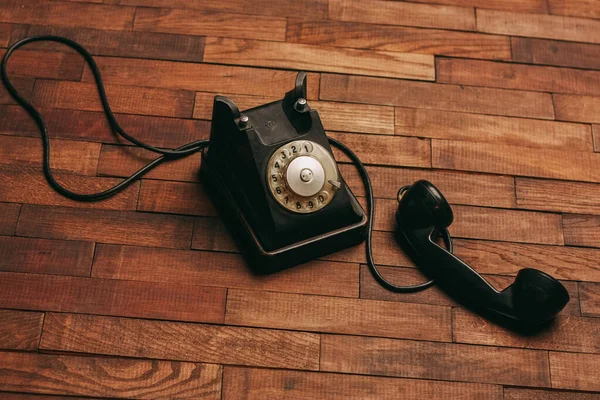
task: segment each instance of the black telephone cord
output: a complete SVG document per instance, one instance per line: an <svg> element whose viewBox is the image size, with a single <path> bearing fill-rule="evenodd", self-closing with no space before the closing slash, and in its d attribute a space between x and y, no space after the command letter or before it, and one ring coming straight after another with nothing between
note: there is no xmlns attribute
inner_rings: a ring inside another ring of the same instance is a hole
<svg viewBox="0 0 600 400"><path fill-rule="evenodd" d="M43 150L43 173L48 183L55 191L68 198L76 201L89 202L105 199L118 193L165 161L182 158L200 151L210 144L208 140L200 140L189 143L173 150L151 146L126 133L117 122L109 104L100 72L91 54L82 46L76 42L65 37L50 35L42 35L26 38L19 41L9 48L3 58L1 66L1 77L4 85L13 98L22 106L35 121L40 131ZM113 187L97 193L87 194L76 193L62 186L53 176L50 165L50 143L46 123L38 110L19 93L8 77L7 70L7 64L14 51L27 44L41 41L48 41L61 43L77 51L89 65L94 77L103 109L112 131L135 145L161 155L136 172ZM372 238L374 211L374 199L372 185L367 170L361 161L347 146L335 139L329 138L330 143L339 149L350 158L360 173L365 189L367 201L368 215L366 247L367 264L375 279L385 288L391 291L401 293L417 292L428 288L434 284L433 280L410 286L397 286L389 282L379 273L372 256ZM451 253L451 241L448 235L447 242Z"/></svg>

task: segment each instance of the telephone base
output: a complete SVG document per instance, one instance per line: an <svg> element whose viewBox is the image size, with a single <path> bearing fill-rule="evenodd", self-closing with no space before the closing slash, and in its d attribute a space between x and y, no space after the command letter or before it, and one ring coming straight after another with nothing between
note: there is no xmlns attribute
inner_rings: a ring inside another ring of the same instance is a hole
<svg viewBox="0 0 600 400"><path fill-rule="evenodd" d="M366 239L367 216L363 216L361 221L330 232L324 233L279 249L268 251L263 247L217 171L217 167L212 169L210 160L203 151L200 178L204 189L215 206L227 229L240 249L250 268L256 274L262 275L272 273L310 261L318 258L361 243Z"/></svg>

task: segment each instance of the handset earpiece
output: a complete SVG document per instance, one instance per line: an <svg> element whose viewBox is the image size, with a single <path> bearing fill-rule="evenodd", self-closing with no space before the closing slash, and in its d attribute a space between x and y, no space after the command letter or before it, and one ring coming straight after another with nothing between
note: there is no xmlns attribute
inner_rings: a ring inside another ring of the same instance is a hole
<svg viewBox="0 0 600 400"><path fill-rule="evenodd" d="M522 326L539 325L553 318L569 301L569 294L561 283L544 272L530 268L519 271L514 283L501 292L497 290L472 268L453 254L435 243L438 232L445 232L453 221L453 214L450 206L440 191L430 182L421 179L403 191L396 214L396 234L403 239L401 243L409 246L416 265L429 277L435 279L439 286L456 300L488 317L496 319L499 323L506 322L511 326L515 323Z"/></svg>

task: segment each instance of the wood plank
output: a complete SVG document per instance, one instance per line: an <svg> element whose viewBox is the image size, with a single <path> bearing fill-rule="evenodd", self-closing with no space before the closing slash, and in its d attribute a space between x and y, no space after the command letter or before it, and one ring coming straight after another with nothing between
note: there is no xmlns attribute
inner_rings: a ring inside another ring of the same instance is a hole
<svg viewBox="0 0 600 400"><path fill-rule="evenodd" d="M574 180L589 182L600 182L600 158L597 153L580 152L564 150L530 148L518 146L441 140L432 139L432 167L437 168L446 168L450 169L514 175Z"/></svg>
<svg viewBox="0 0 600 400"><path fill-rule="evenodd" d="M553 14L573 16L588 18L600 18L600 5L597 1L591 0L548 0L549 13Z"/></svg>
<svg viewBox="0 0 600 400"><path fill-rule="evenodd" d="M204 62L264 67L269 67L324 72L333 72L372 76L381 76L433 81L436 77L433 56L429 55L344 48L303 44L220 38L208 37L206 41L204 56Z"/></svg>
<svg viewBox="0 0 600 400"><path fill-rule="evenodd" d="M594 317L600 317L600 283L595 283L583 282L579 284L581 308L582 315Z"/></svg>
<svg viewBox="0 0 600 400"><path fill-rule="evenodd" d="M445 306L462 307L435 286L425 291L410 294L396 293L391 292L383 288L372 276L367 266L363 265L361 268L361 289L360 298L378 300L440 305ZM379 266L379 271L387 278L391 281L399 285L415 284L427 281L418 270L411 268L404 268ZM560 315L581 317L578 288L576 282L561 281L567 289L571 297L570 301ZM513 277L485 274L484 277L492 286L499 290L503 290L515 281ZM472 264L476 270L480 272L477 264Z"/></svg>
<svg viewBox="0 0 600 400"><path fill-rule="evenodd" d="M7 66L7 72L11 78L14 76L64 80L79 81L83 72L84 60L80 55L73 52L68 53L25 49L21 49L12 55ZM6 51L0 48L0 57L4 58Z"/></svg>
<svg viewBox="0 0 600 400"><path fill-rule="evenodd" d="M563 217L563 225L565 244L577 246L600 247L600 216L565 214Z"/></svg>
<svg viewBox="0 0 600 400"><path fill-rule="evenodd" d="M257 68L179 62L127 59L129 58L95 57L105 83L136 86L148 86L172 89L183 89L195 91L271 96L283 99L284 94L293 88L297 72ZM320 74L308 73L308 99L318 99ZM93 83L93 77L87 66L83 74L83 81Z"/></svg>
<svg viewBox="0 0 600 400"><path fill-rule="evenodd" d="M216 36L264 40L275 40L284 41L286 23L285 18L254 15L250 18L239 14L209 11L151 8L139 7L136 12L133 28L136 31L174 33L179 34L205 36Z"/></svg>
<svg viewBox="0 0 600 400"><path fill-rule="evenodd" d="M538 64L546 64L559 66L583 68L588 69L600 69L600 46L593 44L566 42L550 40L512 37L511 39L512 49L512 60L518 62Z"/></svg>
<svg viewBox="0 0 600 400"><path fill-rule="evenodd" d="M560 93L571 93L589 95L597 94L600 90L600 71L590 71L577 69L527 65L477 60L438 58L436 62L436 81L444 83L524 90Z"/></svg>
<svg viewBox="0 0 600 400"><path fill-rule="evenodd" d="M203 137L208 137L211 124L207 121L124 114L115 114L115 117L124 130L131 135L153 146L175 148ZM89 142L114 143L122 143L122 139L111 131L105 116L103 112L71 110L40 107L38 110L46 121L50 138L76 140L81 140ZM39 137L39 129L29 115L19 106L0 106L0 134L4 135L27 136Z"/></svg>
<svg viewBox="0 0 600 400"><path fill-rule="evenodd" d="M96 143L87 143L78 141L60 140L50 140L51 156L51 167L53 171L79 174L84 175L94 175L96 170L100 153L100 145ZM41 140L38 138L31 138L11 136L0 136L0 164L5 168L26 168L37 169L41 175L41 170L43 153Z"/></svg>
<svg viewBox="0 0 600 400"><path fill-rule="evenodd" d="M517 204L518 208L563 212L600 215L600 185L591 183L523 178L516 178L516 188Z"/></svg>
<svg viewBox="0 0 600 400"><path fill-rule="evenodd" d="M561 313L556 318L552 325L542 331L530 336L522 335L517 335L513 332L494 324L471 312L456 307L453 311L453 342L495 346L575 352L600 353L600 339L596 333L600 327L600 319L594 318L578 317Z"/></svg>
<svg viewBox="0 0 600 400"><path fill-rule="evenodd" d="M92 396L104 396L113 398L164 399L170 398L189 399L203 398L216 400L220 398L222 370L220 366L208 364L185 363L173 361L138 360L98 357L79 357L73 356L13 353L0 353L4 372L0 378L0 389L5 390L50 394Z"/></svg>
<svg viewBox="0 0 600 400"><path fill-rule="evenodd" d="M186 251L165 249L97 244L92 276L100 278L199 285L311 294L357 297L359 281L358 276L358 265L354 264L314 261L300 267L292 268L273 275L259 276L253 275L240 255L214 252ZM336 285L330 285L333 280Z"/></svg>
<svg viewBox="0 0 600 400"><path fill-rule="evenodd" d="M113 197L97 202L84 202L71 200L59 194L51 188L39 168L21 167L16 169L12 164L5 167L0 167L0 179L3 183L3 189L0 193L0 201L30 204L49 205L86 208L122 210L136 210L140 186L139 182L135 182L123 191ZM107 189L119 183L122 179L103 178L92 176L82 176L58 172L55 176L56 180L70 190L79 193L96 193Z"/></svg>
<svg viewBox="0 0 600 400"><path fill-rule="evenodd" d="M217 215L213 205L203 189L202 185L195 183L164 181L160 181L143 179L140 191L137 208L140 211L192 215L215 216Z"/></svg>
<svg viewBox="0 0 600 400"><path fill-rule="evenodd" d="M552 388L559 388L581 390L600 391L600 384L597 373L597 366L600 361L600 355L594 354L568 353L562 352L550 352L550 366L552 377Z"/></svg>
<svg viewBox="0 0 600 400"><path fill-rule="evenodd" d="M259 400L271 398L284 399L341 398L358 400L369 399L401 399L410 400L429 398L440 398L451 394L465 400L476 399L498 400L502 399L502 388L494 385L407 379L398 379L340 374L303 372L266 369L224 367L223 399L243 398L249 400Z"/></svg>
<svg viewBox="0 0 600 400"><path fill-rule="evenodd" d="M102 145L98 165L97 174L102 176L107 176L128 177L153 160L159 157L159 155L137 147L126 146ZM192 155L179 159L166 161L161 165L145 175L144 177L150 179L157 179L195 182L199 182L200 159L200 155Z"/></svg>
<svg viewBox="0 0 600 400"><path fill-rule="evenodd" d="M10 81L17 90L21 96L30 102L33 91L35 79L31 78L19 77L15 77L9 76ZM0 85L0 104L17 104L15 100L11 96L3 85Z"/></svg>
<svg viewBox="0 0 600 400"><path fill-rule="evenodd" d="M310 101L309 106L318 112L325 130L365 133L394 134L394 107L359 104L316 101ZM197 92L194 107L194 118L212 120L212 110L214 97L217 93ZM224 94L233 100L240 110L245 110L275 101L280 99L273 97L254 96L230 94Z"/></svg>
<svg viewBox="0 0 600 400"><path fill-rule="evenodd" d="M600 152L600 125L592 125L592 133L594 145L594 151L596 152Z"/></svg>
<svg viewBox="0 0 600 400"><path fill-rule="evenodd" d="M504 399L507 400L595 400L599 397L597 394L567 391L556 391L532 389L510 388L504 388Z"/></svg>
<svg viewBox="0 0 600 400"><path fill-rule="evenodd" d="M365 164L371 164L399 166L429 167L431 158L430 151L430 143L428 139L410 138L397 136L383 135L369 135L334 132L329 132L328 136L340 141L352 149L352 150L361 160ZM350 161L342 152L333 147L334 156L337 160ZM381 149L399 149L397 151L382 153Z"/></svg>
<svg viewBox="0 0 600 400"><path fill-rule="evenodd" d="M268 366L274 368L283 368L317 370L319 366L319 357L320 337L316 334L300 332L199 324L94 316L49 313L47 315L40 348L51 350L134 357L256 366Z"/></svg>
<svg viewBox="0 0 600 400"><path fill-rule="evenodd" d="M106 85L105 88L111 108L117 113L138 114L187 118L191 117L193 110L194 92L182 90L172 90L156 88L146 88L134 86ZM101 101L96 94L96 85L92 83L69 82L61 81L38 80L34 90L32 102L34 106L93 111L102 111Z"/></svg>
<svg viewBox="0 0 600 400"><path fill-rule="evenodd" d="M483 0L412 0L413 2L422 3L440 4L451 5L466 7L474 7L488 9L505 10L512 11L538 13L547 13L547 6L544 0Z"/></svg>
<svg viewBox="0 0 600 400"><path fill-rule="evenodd" d="M431 342L353 336L321 335L321 370L325 371L374 375L447 380L525 386L550 387L550 373L547 352L545 351Z"/></svg>
<svg viewBox="0 0 600 400"><path fill-rule="evenodd" d="M461 30L474 30L476 25L474 12L473 8L393 2L374 0L363 1L357 0L329 0L329 18L333 20L412 26L435 28L443 28Z"/></svg>
<svg viewBox="0 0 600 400"><path fill-rule="evenodd" d="M18 393L0 392L2 396L3 400L81 400L90 399L90 397L79 397L67 396L45 395L32 394ZM91 398L94 399L99 399L97 398Z"/></svg>
<svg viewBox="0 0 600 400"><path fill-rule="evenodd" d="M528 92L491 88L467 87L421 82L414 82L382 78L324 74L322 78L320 98L324 100L343 101L422 108L429 109L509 116L516 116L547 119L552 119L554 115L551 96L546 93Z"/></svg>
<svg viewBox="0 0 600 400"><path fill-rule="evenodd" d="M16 350L33 351L37 350L41 335L44 316L43 313L6 310L0 310L0 348L5 349Z"/></svg>
<svg viewBox="0 0 600 400"><path fill-rule="evenodd" d="M444 30L415 28L400 26L367 24L354 22L296 19L289 18L287 25L286 42L379 50L460 57L510 60L511 56L510 42L507 37L475 33Z"/></svg>
<svg viewBox="0 0 600 400"><path fill-rule="evenodd" d="M420 304L383 302L370 300L303 295L233 289L229 289L227 297L227 306L225 318L225 324L295 330L351 334L439 341L451 341L451 309L447 307Z"/></svg>
<svg viewBox="0 0 600 400"><path fill-rule="evenodd" d="M147 282L124 281L104 279L2 272L0 286L0 306L7 308L64 312L83 313L200 322L222 323L225 309L226 290L222 288Z"/></svg>
<svg viewBox="0 0 600 400"><path fill-rule="evenodd" d="M556 117L556 119L561 120L570 121L585 122L600 123L600 97L560 94L553 95Z"/></svg>
<svg viewBox="0 0 600 400"><path fill-rule="evenodd" d="M266 15L278 17L292 17L300 15L304 17L327 18L327 0L307 0L300 2L274 2L270 0L233 0L226 2L215 2L211 0L198 0L191 2L187 0L115 0L118 4L142 6L147 7L158 7L182 9L202 10L213 12L227 12L245 14L251 14Z"/></svg>
<svg viewBox="0 0 600 400"><path fill-rule="evenodd" d="M377 198L396 199L398 190L405 185L409 185L421 179L428 180L438 187L451 204L459 204L511 208L515 207L514 178L506 176L498 176L439 170L423 169L395 168L375 166L368 166L367 170L370 176L374 193ZM338 164L340 170L347 183L357 196L364 196L364 192L361 179L353 165L343 164Z"/></svg>
<svg viewBox="0 0 600 400"><path fill-rule="evenodd" d="M40 239L0 236L0 271L19 272L76 276L90 276L94 251L94 243L79 241L68 241Z"/></svg>
<svg viewBox="0 0 600 400"><path fill-rule="evenodd" d="M551 15L477 9L476 11L477 21L477 31L515 36L521 36L593 43L600 43L600 37L596 33L600 27L600 21L590 19L560 16Z"/></svg>
<svg viewBox="0 0 600 400"><path fill-rule="evenodd" d="M561 149L567 148L574 151L590 151L593 147L590 141L590 129L588 125L519 118L484 115L435 110L397 107L395 117L395 132L400 135L463 141L469 141L535 147L543 147Z"/></svg>
<svg viewBox="0 0 600 400"><path fill-rule="evenodd" d="M117 31L93 29L78 27L70 27L39 25L16 25L11 36L11 44L22 38L35 35L56 35L68 37L84 46L92 55L99 55L136 58L156 59L201 62L204 49L204 38L196 36L167 34L163 33L127 31ZM39 44L32 44L27 48L42 48L63 51L67 48L63 45L44 42Z"/></svg>
<svg viewBox="0 0 600 400"><path fill-rule="evenodd" d="M574 281L600 281L600 267L597 262L600 255L600 250L560 246L552 246L531 244L458 239L454 241L455 253L469 264L474 265L480 273L516 276L517 272L522 268L529 267L540 269L558 279Z"/></svg>
<svg viewBox="0 0 600 400"><path fill-rule="evenodd" d="M174 248L189 248L193 229L193 219L179 216L151 214L127 211L97 210L92 210L58 207L50 207L34 205L24 205L22 210L17 229L17 235L22 236L56 239L97 241L106 243L127 244Z"/></svg>
<svg viewBox="0 0 600 400"><path fill-rule="evenodd" d="M8 45L10 38L11 34L12 26L11 24L4 23L0 23L0 47L5 47Z"/></svg>
<svg viewBox="0 0 600 400"><path fill-rule="evenodd" d="M123 30L130 29L133 23L135 8L131 7L99 4L90 4L74 2L47 2L36 0L4 0L0 6L0 22L68 26L79 26L91 28L115 30Z"/></svg>
<svg viewBox="0 0 600 400"><path fill-rule="evenodd" d="M0 235L13 235L15 232L21 209L21 204L5 203L0 203Z"/></svg>

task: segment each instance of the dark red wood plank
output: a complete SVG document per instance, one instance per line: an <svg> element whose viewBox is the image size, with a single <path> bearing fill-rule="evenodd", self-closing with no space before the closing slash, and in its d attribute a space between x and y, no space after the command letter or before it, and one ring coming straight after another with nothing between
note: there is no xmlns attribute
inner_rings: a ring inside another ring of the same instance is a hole
<svg viewBox="0 0 600 400"><path fill-rule="evenodd" d="M597 367L600 362L600 355L596 354L568 353L566 352L550 352L550 365L552 377L552 387L557 388L593 391L597 392L600 391L600 382L598 379L598 372Z"/></svg>
<svg viewBox="0 0 600 400"><path fill-rule="evenodd" d="M0 203L0 234L5 235L12 235L15 233L18 220L21 208L21 204Z"/></svg>
<svg viewBox="0 0 600 400"><path fill-rule="evenodd" d="M202 187L199 183L195 183L164 181L144 179L142 183L139 196L137 209L141 211L164 213L169 213L191 215L216 216L216 210Z"/></svg>
<svg viewBox="0 0 600 400"><path fill-rule="evenodd" d="M567 214L563 216L563 224L565 244L576 246L600 247L600 216L590 215L585 215Z"/></svg>
<svg viewBox="0 0 600 400"><path fill-rule="evenodd" d="M35 80L36 79L24 77L14 77L9 74L9 79L20 95L27 100L31 101ZM0 104L17 104L16 102L8 92L4 86L5 85L0 85Z"/></svg>
<svg viewBox="0 0 600 400"><path fill-rule="evenodd" d="M511 40L513 61L536 64L545 64L558 66L573 67L589 69L600 69L600 45L540 39L513 37Z"/></svg>
<svg viewBox="0 0 600 400"><path fill-rule="evenodd" d="M596 317L600 317L600 283L583 282L579 284L581 307L582 315L587 316Z"/></svg>
<svg viewBox="0 0 600 400"><path fill-rule="evenodd" d="M598 394L568 391L558 391L534 389L510 388L504 388L504 400L598 400Z"/></svg>
<svg viewBox="0 0 600 400"><path fill-rule="evenodd" d="M7 66L7 72L10 77L27 77L79 81L82 75L84 62L82 57L72 52L57 52L25 49L21 49L12 54ZM4 57L6 51L0 48L0 57Z"/></svg>
<svg viewBox="0 0 600 400"><path fill-rule="evenodd" d="M10 38L12 29L12 25L7 23L0 23L0 47L5 47L8 45Z"/></svg>
<svg viewBox="0 0 600 400"><path fill-rule="evenodd" d="M146 282L124 281L103 279L1 272L0 277L0 307L31 310L84 313L189 321L222 323L224 316L226 290L221 288Z"/></svg>
<svg viewBox="0 0 600 400"><path fill-rule="evenodd" d="M35 312L28 312L8 310L0 310L0 348L5 349L16 350L33 351L37 350L40 340L44 315L43 313Z"/></svg>
<svg viewBox="0 0 600 400"><path fill-rule="evenodd" d="M94 256L94 244L89 242L55 240L0 236L0 271L19 272L75 276L90 276L93 256Z"/></svg>

